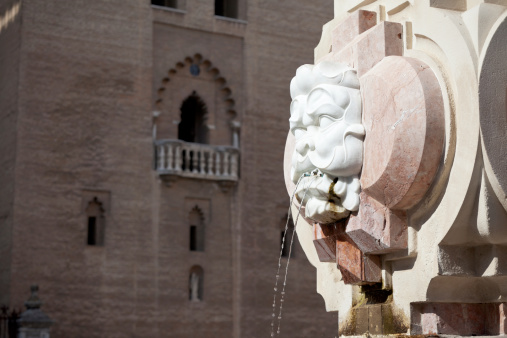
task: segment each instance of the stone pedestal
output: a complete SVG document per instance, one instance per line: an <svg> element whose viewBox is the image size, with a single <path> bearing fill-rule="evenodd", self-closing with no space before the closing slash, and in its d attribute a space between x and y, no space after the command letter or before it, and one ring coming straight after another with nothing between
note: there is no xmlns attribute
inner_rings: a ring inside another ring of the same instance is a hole
<svg viewBox="0 0 507 338"><path fill-rule="evenodd" d="M507 66L507 3L503 1L386 1L335 0L335 19L324 26L323 36L315 54L315 67L339 68L335 64L345 65L356 70L362 100L363 152L358 209L352 209L347 220L334 219L329 222L306 218L298 225L297 232L305 252L317 270L317 291L325 298L327 311L339 311L340 335L388 335L393 334L477 336L506 334L507 264L507 126L506 102ZM285 155L290 157L295 146L289 135ZM328 139L316 138L311 146L317 148ZM375 294L389 294L387 298L369 297ZM328 115L337 114L330 105ZM289 196L295 188L287 184ZM307 116L315 112L309 108ZM287 177L291 169L285 167Z"/></svg>
<svg viewBox="0 0 507 338"><path fill-rule="evenodd" d="M23 312L18 320L19 329L18 332L18 338L50 338L50 327L53 322L40 308L42 304L38 296L38 286L34 284L31 288L31 295L25 303L27 309Z"/></svg>
<svg viewBox="0 0 507 338"><path fill-rule="evenodd" d="M49 329L35 328L20 328L18 332L18 338L49 338L50 336Z"/></svg>

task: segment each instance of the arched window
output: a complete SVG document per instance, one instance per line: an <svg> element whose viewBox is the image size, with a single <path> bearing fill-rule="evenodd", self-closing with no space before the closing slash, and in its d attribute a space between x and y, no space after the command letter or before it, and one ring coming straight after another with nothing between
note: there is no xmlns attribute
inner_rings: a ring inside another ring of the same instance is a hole
<svg viewBox="0 0 507 338"><path fill-rule="evenodd" d="M190 251L204 251L204 228L203 215L200 209L196 205L189 214L190 234L190 243L189 247Z"/></svg>
<svg viewBox="0 0 507 338"><path fill-rule="evenodd" d="M87 244L93 246L100 246L104 245L104 239L105 223L104 210L100 201L95 196L88 204L86 209L87 223Z"/></svg>
<svg viewBox="0 0 507 338"><path fill-rule="evenodd" d="M184 100L180 109L181 111L181 119L178 128L178 139L188 142L207 144L208 142L208 128L206 124L207 114L206 105L194 91L188 98Z"/></svg>
<svg viewBox="0 0 507 338"><path fill-rule="evenodd" d="M194 266L190 269L189 278L189 300L197 302L203 300L203 275L204 275L202 267L198 266Z"/></svg>
<svg viewBox="0 0 507 338"><path fill-rule="evenodd" d="M238 18L238 0L215 0L215 15L220 16L232 18Z"/></svg>

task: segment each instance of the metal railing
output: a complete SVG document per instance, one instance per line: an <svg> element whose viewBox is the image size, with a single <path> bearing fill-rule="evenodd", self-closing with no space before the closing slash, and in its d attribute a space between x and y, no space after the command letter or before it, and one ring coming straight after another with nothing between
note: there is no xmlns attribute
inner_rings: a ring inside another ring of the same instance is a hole
<svg viewBox="0 0 507 338"><path fill-rule="evenodd" d="M19 318L20 312L13 310L9 310L8 306L0 306L0 338L17 338L18 328L17 319Z"/></svg>

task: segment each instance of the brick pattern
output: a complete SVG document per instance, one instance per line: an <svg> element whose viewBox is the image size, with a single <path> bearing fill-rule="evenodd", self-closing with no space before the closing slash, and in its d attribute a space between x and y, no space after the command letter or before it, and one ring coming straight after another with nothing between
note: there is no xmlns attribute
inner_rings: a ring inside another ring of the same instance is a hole
<svg viewBox="0 0 507 338"><path fill-rule="evenodd" d="M186 0L186 13L152 8L147 0L69 2L25 0L20 15L0 34L0 118L0 157L5 174L1 175L0 212L0 300L21 309L29 284L39 283L46 313L55 321L51 337L200 337L259 337L269 332L274 275L279 249L279 219L286 213L288 199L279 175L290 105L288 83L299 65L313 62L312 50L319 40L323 24L332 19L332 3L324 0L261 3L249 0L247 23L215 19L212 0ZM153 169L153 110L161 108L162 137L175 138L180 101L194 90L198 91L213 114L208 122L214 128L209 141L216 145L232 144L230 122L234 117L242 122L240 180L237 187L224 187L217 183L185 178L166 184ZM336 313L326 313L320 296L315 292L315 269L296 250L296 258L291 261L282 333L288 335L330 336L336 334ZM87 246L83 196L90 192L104 192L109 196L104 247ZM195 204L209 205L205 220L205 252L189 252L188 214ZM196 264L204 269L203 302L188 302L189 271ZM199 54L213 64L196 78L189 73L187 58ZM157 107L158 90L165 79L170 79L163 94L165 107ZM15 1L1 2L0 15ZM213 67L220 73L215 79Z"/></svg>

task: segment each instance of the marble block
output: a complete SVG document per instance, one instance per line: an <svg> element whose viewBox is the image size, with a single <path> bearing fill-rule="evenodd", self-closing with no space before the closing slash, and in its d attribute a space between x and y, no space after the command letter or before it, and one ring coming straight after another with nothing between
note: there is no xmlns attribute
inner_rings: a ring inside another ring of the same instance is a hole
<svg viewBox="0 0 507 338"><path fill-rule="evenodd" d="M375 12L363 10L358 10L350 15L350 16L338 25L332 32L332 52L338 52L344 48L348 44L354 40L357 36L368 30L376 25L377 20L377 16Z"/></svg>
<svg viewBox="0 0 507 338"><path fill-rule="evenodd" d="M379 256L365 255L352 239L346 234L345 229L347 221L343 221L324 225L317 223L313 224L314 243L320 262L336 262L345 284L361 285L366 284L376 283L381 281L381 265Z"/></svg>
<svg viewBox="0 0 507 338"><path fill-rule="evenodd" d="M439 83L432 70L422 61L407 57L391 56L384 59L366 75L360 79L363 96L363 124L366 130L364 153L364 160L361 178L361 186L364 192L391 209L406 210L418 203L429 187L438 168L443 149L445 133L443 100Z"/></svg>
<svg viewBox="0 0 507 338"><path fill-rule="evenodd" d="M359 35L347 45L336 52L333 45L333 52L318 61L332 61L344 63L357 70L358 76L362 76L366 73L387 56L400 56L403 54L402 25L398 23L388 22L385 21L366 31Z"/></svg>
<svg viewBox="0 0 507 338"><path fill-rule="evenodd" d="M363 193L360 194L361 202L359 212L355 215L351 215L347 225L346 232L364 253L373 254L383 254L402 249L407 248L407 229L406 212L402 210L390 210L374 199Z"/></svg>
<svg viewBox="0 0 507 338"><path fill-rule="evenodd" d="M423 335L436 334L470 336L497 335L505 335L506 316L505 315L506 303L429 303L412 303L411 307L412 321L411 334L425 334Z"/></svg>

